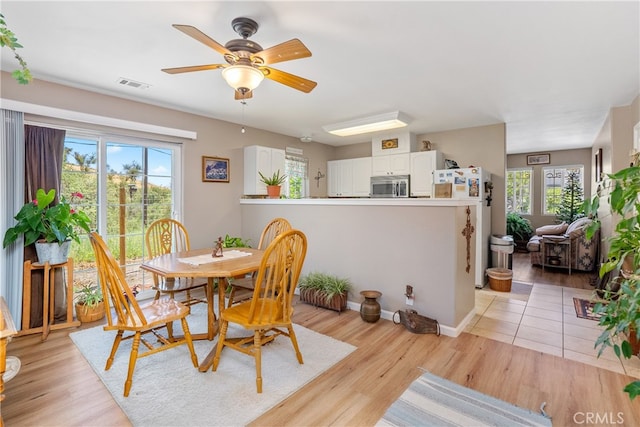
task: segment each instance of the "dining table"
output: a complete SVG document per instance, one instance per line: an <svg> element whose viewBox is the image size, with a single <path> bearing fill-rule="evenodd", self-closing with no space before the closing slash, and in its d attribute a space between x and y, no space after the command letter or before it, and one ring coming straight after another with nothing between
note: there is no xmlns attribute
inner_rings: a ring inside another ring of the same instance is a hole
<svg viewBox="0 0 640 427"><path fill-rule="evenodd" d="M219 331L219 327L214 308L214 295L215 279L218 279L218 314L225 310L225 293L229 278L245 275L257 271L262 260L263 250L250 248L224 249L221 257L213 256L214 248L205 248L186 251L169 253L155 257L142 263L140 268L158 275L166 280L174 280L181 277L200 278L206 278L208 282L206 288L207 310L207 332L203 334L192 334L192 339L205 339L212 340ZM215 350L215 346L199 367L200 372L204 372L211 366Z"/></svg>

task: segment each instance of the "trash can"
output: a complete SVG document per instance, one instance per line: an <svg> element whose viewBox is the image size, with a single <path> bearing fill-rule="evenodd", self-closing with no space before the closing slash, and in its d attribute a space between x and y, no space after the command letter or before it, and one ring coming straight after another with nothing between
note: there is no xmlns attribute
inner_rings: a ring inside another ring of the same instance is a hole
<svg viewBox="0 0 640 427"><path fill-rule="evenodd" d="M490 242L490 246L492 253L492 267L510 269L512 268L512 255L514 251L515 244L512 235L497 235L495 234L491 236Z"/></svg>

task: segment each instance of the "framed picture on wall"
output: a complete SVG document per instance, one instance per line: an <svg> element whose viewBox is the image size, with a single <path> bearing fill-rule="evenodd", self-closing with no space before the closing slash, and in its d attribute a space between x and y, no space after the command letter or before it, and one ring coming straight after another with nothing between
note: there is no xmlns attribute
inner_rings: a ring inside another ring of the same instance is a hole
<svg viewBox="0 0 640 427"><path fill-rule="evenodd" d="M225 158L202 156L202 182L224 182L228 183L230 179L230 168L229 159Z"/></svg>
<svg viewBox="0 0 640 427"><path fill-rule="evenodd" d="M596 153L595 156L594 163L595 161L595 182L601 182L603 179L604 174L603 171L603 159L602 161L603 152L602 148L599 148Z"/></svg>
<svg viewBox="0 0 640 427"><path fill-rule="evenodd" d="M545 154L541 154L527 155L527 165L532 165L549 164L550 162L550 155L551 154L547 153Z"/></svg>

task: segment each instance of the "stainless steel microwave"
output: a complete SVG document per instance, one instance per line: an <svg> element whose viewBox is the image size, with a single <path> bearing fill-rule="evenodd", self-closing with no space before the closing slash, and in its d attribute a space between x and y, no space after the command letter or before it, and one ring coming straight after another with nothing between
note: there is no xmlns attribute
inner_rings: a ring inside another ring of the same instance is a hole
<svg viewBox="0 0 640 427"><path fill-rule="evenodd" d="M375 198L392 198L409 197L410 191L410 175L386 175L384 176L377 176L371 177L370 186L370 197Z"/></svg>

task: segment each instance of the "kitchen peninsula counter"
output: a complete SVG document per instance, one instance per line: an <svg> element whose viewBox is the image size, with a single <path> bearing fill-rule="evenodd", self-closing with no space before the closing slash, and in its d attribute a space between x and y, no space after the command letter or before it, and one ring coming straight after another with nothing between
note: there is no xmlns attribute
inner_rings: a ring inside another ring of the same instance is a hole
<svg viewBox="0 0 640 427"><path fill-rule="evenodd" d="M475 226L478 201L418 198L387 199L373 198L313 198L309 199L241 199L242 225L242 236L258 243L263 226L275 217L286 217L294 228L302 230L308 238L308 250L302 274L317 271L351 279L353 286L349 296L350 308L357 310L363 300L359 291L371 289L380 291L382 295L379 300L383 310L383 317L390 319L393 313L400 309L414 308L419 313L438 320L443 334L456 337L475 313L475 290L474 279L476 244L475 229L468 240L466 236ZM404 294L407 285L413 286L415 298L413 307L407 306Z"/></svg>

